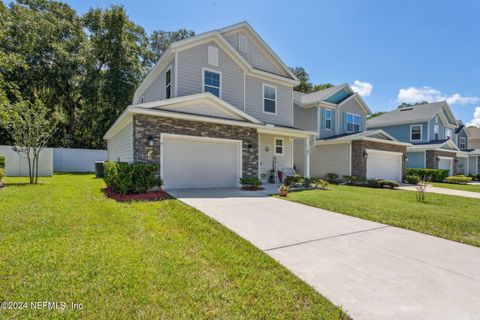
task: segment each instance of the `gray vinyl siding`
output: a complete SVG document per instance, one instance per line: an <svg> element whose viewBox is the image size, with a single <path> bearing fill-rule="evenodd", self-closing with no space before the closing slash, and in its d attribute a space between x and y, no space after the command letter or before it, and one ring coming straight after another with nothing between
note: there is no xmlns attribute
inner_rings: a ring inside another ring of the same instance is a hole
<svg viewBox="0 0 480 320"><path fill-rule="evenodd" d="M110 139L108 139L107 144L107 153L109 161L115 161L119 160L123 162L133 162L133 121L130 121L126 126Z"/></svg>
<svg viewBox="0 0 480 320"><path fill-rule="evenodd" d="M313 108L305 109L295 104L294 107L294 125L296 128L300 128L306 130L312 131L316 131L317 133L317 108Z"/></svg>
<svg viewBox="0 0 480 320"><path fill-rule="evenodd" d="M245 80L246 92L246 107L245 112L265 123L287 126L293 126L293 88L270 82L254 77L246 76ZM262 93L263 83L277 87L277 96L276 115L263 113L263 98Z"/></svg>
<svg viewBox="0 0 480 320"><path fill-rule="evenodd" d="M137 103L141 103L142 98L145 103L160 100L166 99L166 79L165 75L168 69L171 68L171 73L172 97L174 97L175 91L175 60L174 57L160 73L140 97L140 101L137 101Z"/></svg>
<svg viewBox="0 0 480 320"><path fill-rule="evenodd" d="M279 75L286 76L290 76L281 68L280 68L269 59L259 47L247 34L243 33L242 34L246 35L248 40L248 45L247 52L240 51L238 45L238 41L240 32L229 34L224 36L227 41L255 68L272 73Z"/></svg>
<svg viewBox="0 0 480 320"><path fill-rule="evenodd" d="M325 138L336 135L336 132L342 132L343 130L343 124L340 122L343 121L342 117L339 118L337 109L332 108L328 108L333 111L334 115L334 125L333 129L330 129L322 128L322 124L324 120L323 117L323 113L322 108L318 108L319 116L319 130L320 138ZM337 129L337 128L340 124L341 128ZM339 130L341 131L336 131Z"/></svg>
<svg viewBox="0 0 480 320"><path fill-rule="evenodd" d="M411 143L410 138L410 125L412 124L404 124L402 125L398 125L382 127L376 127L373 129L381 129L395 138L400 141L403 142ZM413 142L414 143L425 143L429 142L428 138L427 129L427 122L423 122L425 123L412 123L413 126L413 124L417 124L422 125L422 140Z"/></svg>
<svg viewBox="0 0 480 320"><path fill-rule="evenodd" d="M439 117L438 122L438 123L435 123L435 117L429 121L429 127L430 141L431 141L435 140L434 129L434 125L437 124L438 124L439 128L439 131L438 140L440 140L444 139L445 135L445 127L441 117Z"/></svg>
<svg viewBox="0 0 480 320"><path fill-rule="evenodd" d="M211 42L203 44L178 52L178 74L178 85L177 96L186 96L203 92L202 73L202 68L210 69L221 72L221 98L241 110L244 110L244 72L230 56L223 51L215 42ZM213 46L218 48L219 62L218 67L208 64L208 46Z"/></svg>
<svg viewBox="0 0 480 320"><path fill-rule="evenodd" d="M460 137L462 137L466 139L466 144L465 149L468 149L469 147L469 143L467 135L465 131L466 130L461 130L456 136L456 140L455 142L460 149Z"/></svg>
<svg viewBox="0 0 480 320"><path fill-rule="evenodd" d="M323 177L329 173L335 173L340 177L351 174L350 168L351 158L350 150L351 146L350 144L336 144L332 145L316 146L310 149L310 177Z"/></svg>
<svg viewBox="0 0 480 320"><path fill-rule="evenodd" d="M276 158L277 169L283 171L284 169L288 169L293 168L293 141L290 140L290 137L286 136L266 134L259 134L259 170L260 174L265 174L269 175L269 171L273 169L273 158ZM284 143L284 155L275 155L274 140L276 138L282 138Z"/></svg>
<svg viewBox="0 0 480 320"><path fill-rule="evenodd" d="M480 172L477 167L477 157L479 156L469 156L469 174L473 174L474 175L478 174L478 172Z"/></svg>
<svg viewBox="0 0 480 320"><path fill-rule="evenodd" d="M305 143L304 139L295 139L294 142L294 167L297 173L304 175L305 147Z"/></svg>

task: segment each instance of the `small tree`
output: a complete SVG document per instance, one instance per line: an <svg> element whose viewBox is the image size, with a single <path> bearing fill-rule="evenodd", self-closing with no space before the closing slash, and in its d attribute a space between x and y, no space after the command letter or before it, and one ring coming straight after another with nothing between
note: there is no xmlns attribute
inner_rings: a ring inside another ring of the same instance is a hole
<svg viewBox="0 0 480 320"><path fill-rule="evenodd" d="M19 102L12 104L4 101L0 103L0 125L6 128L14 143L13 150L23 157L27 159L29 168L29 180L30 184L36 184L38 181L38 168L40 152L45 148L49 140L57 129L58 117L47 108L39 96L38 92L35 91L33 101L20 100Z"/></svg>

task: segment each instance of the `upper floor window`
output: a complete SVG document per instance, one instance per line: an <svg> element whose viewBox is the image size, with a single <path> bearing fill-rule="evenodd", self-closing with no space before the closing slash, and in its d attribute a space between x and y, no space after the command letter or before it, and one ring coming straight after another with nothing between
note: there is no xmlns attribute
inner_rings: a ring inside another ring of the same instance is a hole
<svg viewBox="0 0 480 320"><path fill-rule="evenodd" d="M453 136L453 130L450 128L445 128L445 139L449 139L450 137L450 140Z"/></svg>
<svg viewBox="0 0 480 320"><path fill-rule="evenodd" d="M282 138L276 138L274 139L275 145L275 152L274 152L276 156L283 156L284 154L284 139Z"/></svg>
<svg viewBox="0 0 480 320"><path fill-rule="evenodd" d="M239 40L238 38L239 44L238 42L239 51L247 53L248 51L248 41L246 36L242 34L239 34Z"/></svg>
<svg viewBox="0 0 480 320"><path fill-rule="evenodd" d="M219 58L218 49L217 47L209 46L208 47L208 64L215 66L218 66L219 63L218 62Z"/></svg>
<svg viewBox="0 0 480 320"><path fill-rule="evenodd" d="M459 148L462 149L466 149L467 147L466 138L464 137L460 137L459 140Z"/></svg>
<svg viewBox="0 0 480 320"><path fill-rule="evenodd" d="M166 99L172 98L171 97L171 68L170 68L166 71L165 76L165 81L166 95Z"/></svg>
<svg viewBox="0 0 480 320"><path fill-rule="evenodd" d="M439 139L439 126L438 124L434 124L434 139L437 140Z"/></svg>
<svg viewBox="0 0 480 320"><path fill-rule="evenodd" d="M422 139L422 125L411 125L410 128L410 140L413 141L421 141Z"/></svg>
<svg viewBox="0 0 480 320"><path fill-rule="evenodd" d="M205 92L209 92L218 97L221 97L221 74L222 73L211 70L204 69L203 72L203 91Z"/></svg>
<svg viewBox="0 0 480 320"><path fill-rule="evenodd" d="M346 116L346 126L347 132L358 132L360 131L360 127L361 119L360 115L353 114L349 113L347 113Z"/></svg>
<svg viewBox="0 0 480 320"><path fill-rule="evenodd" d="M329 109L325 109L325 114L324 112L325 118L325 129L332 129L333 127L333 110Z"/></svg>
<svg viewBox="0 0 480 320"><path fill-rule="evenodd" d="M263 112L266 113L276 114L277 94L277 88L274 86L263 84Z"/></svg>

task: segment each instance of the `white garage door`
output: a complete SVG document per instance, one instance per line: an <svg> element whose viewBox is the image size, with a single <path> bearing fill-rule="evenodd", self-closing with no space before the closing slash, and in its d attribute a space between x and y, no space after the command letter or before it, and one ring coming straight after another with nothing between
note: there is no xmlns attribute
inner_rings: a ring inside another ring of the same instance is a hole
<svg viewBox="0 0 480 320"><path fill-rule="evenodd" d="M162 134L161 161L161 174L165 184L164 188L199 188L234 187L238 186L239 178L241 175L241 141L237 140L219 139L166 134Z"/></svg>
<svg viewBox="0 0 480 320"><path fill-rule="evenodd" d="M452 158L444 157L439 157L439 161L438 166L439 169L448 170L449 170L449 175L453 175L453 168L452 163L453 165L453 160Z"/></svg>
<svg viewBox="0 0 480 320"><path fill-rule="evenodd" d="M402 175L402 159L403 155L402 153L382 151L376 150L367 149L368 156L367 161L367 178L386 179L396 181L401 181Z"/></svg>

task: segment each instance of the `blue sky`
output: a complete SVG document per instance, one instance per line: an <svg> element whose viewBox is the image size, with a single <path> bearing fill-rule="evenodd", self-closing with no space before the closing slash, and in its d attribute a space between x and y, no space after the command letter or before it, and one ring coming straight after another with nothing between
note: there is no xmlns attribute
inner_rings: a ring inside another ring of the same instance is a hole
<svg viewBox="0 0 480 320"><path fill-rule="evenodd" d="M469 123L474 117L474 109L478 106L476 123L480 128L480 0L446 1L423 0L419 1L371 1L367 0L357 1L249 1L160 1L148 0L122 1L100 0L72 0L67 2L81 13L93 6L106 7L112 4L123 4L132 20L141 25L149 32L156 30L192 29L198 33L247 20L288 66L305 66L313 83L325 82L358 84L358 88L373 111L384 111L393 109L402 101L427 100L431 101L447 99L457 118Z"/></svg>

